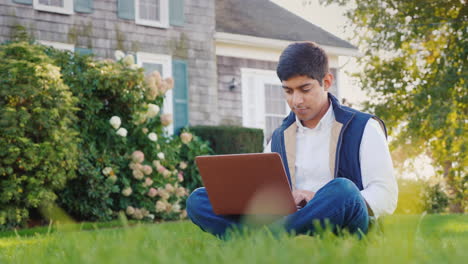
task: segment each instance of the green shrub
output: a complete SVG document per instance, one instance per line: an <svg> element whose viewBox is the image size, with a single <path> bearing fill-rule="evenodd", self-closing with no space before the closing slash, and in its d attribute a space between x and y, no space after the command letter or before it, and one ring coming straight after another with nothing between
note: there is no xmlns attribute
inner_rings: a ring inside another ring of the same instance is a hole
<svg viewBox="0 0 468 264"><path fill-rule="evenodd" d="M201 155L206 155L214 153L209 146L208 142L201 139L200 137L193 135L193 140L186 144L182 146L181 150L179 155L181 159L187 162L187 168L184 173L184 180L181 184L185 187L190 191L202 186L202 182L198 168L195 163L195 157ZM184 131L189 133L192 131L186 130ZM181 136L185 134L182 133Z"/></svg>
<svg viewBox="0 0 468 264"><path fill-rule="evenodd" d="M259 129L231 126L195 126L190 128L194 133L204 140L209 142L211 147L216 154L227 154L250 153L258 153L263 151L263 131Z"/></svg>
<svg viewBox="0 0 468 264"><path fill-rule="evenodd" d="M77 99L73 97L68 86L62 82L60 70L44 53L42 48L22 42L0 46L0 200L0 229L24 225L28 219L29 210L53 202L56 198L55 191L63 187L67 180L74 177L77 164L77 151L78 134L76 130L72 128L76 120L74 113Z"/></svg>
<svg viewBox="0 0 468 264"><path fill-rule="evenodd" d="M425 187L423 199L424 200L425 210L429 213L441 213L446 211L449 206L449 197L445 191L445 187L442 180L438 180L434 176Z"/></svg>
<svg viewBox="0 0 468 264"><path fill-rule="evenodd" d="M82 140L80 147L81 154L77 178L69 182L66 189L60 193L60 205L75 218L82 220L108 220L117 217L120 211L125 211L129 217L136 219L174 219L185 217L184 202L188 191L182 186L185 178L198 177L190 166L195 155L206 154L208 149L188 132L182 133L180 137L169 136L166 128L172 121L172 116L159 111L162 107L165 92L173 87L173 79L162 79L156 71L144 77L143 70L133 65L131 54L117 61L109 60L97 61L89 57L48 49L48 53L62 70L64 82L68 84L75 95L80 98L77 124Z"/></svg>
<svg viewBox="0 0 468 264"><path fill-rule="evenodd" d="M424 203L425 189L428 184L424 181L419 179L417 180L413 179L397 178L399 191L398 202L395 214L419 214L425 211L425 201Z"/></svg>
<svg viewBox="0 0 468 264"><path fill-rule="evenodd" d="M449 198L444 190L443 181L434 176L430 180L416 179L398 179L399 191L398 205L395 213L400 214L419 214L424 212L431 213L441 213L446 211L449 204Z"/></svg>

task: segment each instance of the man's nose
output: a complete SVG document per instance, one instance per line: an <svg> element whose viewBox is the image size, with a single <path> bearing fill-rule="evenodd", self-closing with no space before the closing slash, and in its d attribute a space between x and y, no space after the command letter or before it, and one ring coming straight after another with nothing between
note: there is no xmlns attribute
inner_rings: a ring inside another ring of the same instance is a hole
<svg viewBox="0 0 468 264"><path fill-rule="evenodd" d="M303 102L303 96L299 93L295 92L294 94L293 92L293 104L295 107L301 105Z"/></svg>

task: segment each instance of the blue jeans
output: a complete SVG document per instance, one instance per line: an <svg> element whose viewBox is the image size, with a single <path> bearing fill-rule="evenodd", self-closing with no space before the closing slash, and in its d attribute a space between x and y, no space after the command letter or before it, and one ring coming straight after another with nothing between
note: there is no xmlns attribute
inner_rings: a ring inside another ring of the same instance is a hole
<svg viewBox="0 0 468 264"><path fill-rule="evenodd" d="M354 183L347 179L343 178L336 178L328 183L319 190L312 199L301 209L271 224L275 228L280 227L290 233L301 234L313 234L318 226L324 227L327 221L332 227L334 231L345 229L352 233L356 233L359 229L364 235L368 231L369 218L366 204L358 189ZM219 237L223 237L228 229L238 228L242 227L241 217L235 216L218 215L214 213L205 188L198 188L187 198L187 213L192 222L198 226L203 230ZM318 221L320 225L313 223Z"/></svg>

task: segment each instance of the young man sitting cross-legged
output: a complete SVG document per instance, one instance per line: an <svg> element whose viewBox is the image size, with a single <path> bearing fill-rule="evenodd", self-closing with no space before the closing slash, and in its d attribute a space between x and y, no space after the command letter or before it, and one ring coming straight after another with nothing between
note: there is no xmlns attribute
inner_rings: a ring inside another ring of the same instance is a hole
<svg viewBox="0 0 468 264"><path fill-rule="evenodd" d="M314 233L316 226L313 222L318 221L323 224L328 220L334 229L345 229L352 233L358 232L367 233L370 218L393 213L396 207L398 192L397 185L393 172L393 167L387 143L384 123L375 116L341 105L337 99L328 92L334 80L333 76L329 71L327 56L322 48L310 41L290 44L282 53L277 68L277 75L281 81L287 102L292 111L284 120L281 126L275 130L265 152L276 152L281 155L287 175L291 183L293 196L297 205L305 205L298 211L285 217L279 222L286 231L298 234ZM239 217L216 215L213 211L205 188L198 188L187 199L187 210L189 218L203 230L222 237L229 228L240 227Z"/></svg>

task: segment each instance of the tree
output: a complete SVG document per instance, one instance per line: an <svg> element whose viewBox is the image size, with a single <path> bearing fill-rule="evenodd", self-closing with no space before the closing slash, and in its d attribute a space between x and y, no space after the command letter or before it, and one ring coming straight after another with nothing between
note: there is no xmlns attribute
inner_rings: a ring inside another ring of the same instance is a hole
<svg viewBox="0 0 468 264"><path fill-rule="evenodd" d="M353 1L352 5L350 0L320 0L328 4L335 3L352 6L346 13L353 26L358 46L364 51L364 56L358 60L364 70L358 76L362 87L368 92L370 100L366 104L366 110L373 112L386 121L392 139L391 146L395 162L398 163L424 153L430 157L438 173L443 175L452 197L451 211L462 212L468 210L468 179L467 175L468 161L467 153L468 141L468 91L466 82L467 72L467 56L468 50L467 39L468 11L467 4L462 0L432 0L418 1L396 0L365 0Z"/></svg>

